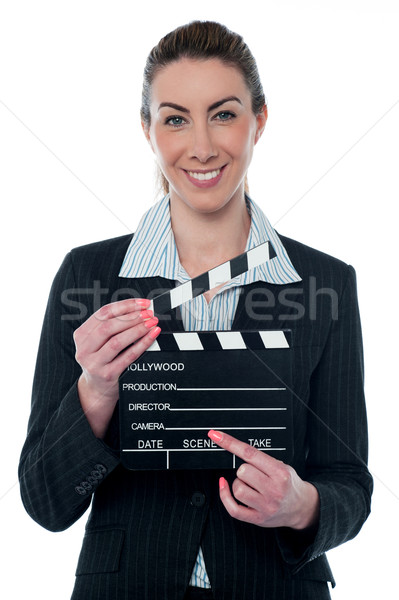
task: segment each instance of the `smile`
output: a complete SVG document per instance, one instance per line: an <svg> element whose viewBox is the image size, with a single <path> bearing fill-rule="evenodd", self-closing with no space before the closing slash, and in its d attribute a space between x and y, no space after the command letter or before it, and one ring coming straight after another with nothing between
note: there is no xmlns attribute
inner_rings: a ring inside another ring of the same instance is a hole
<svg viewBox="0 0 399 600"><path fill-rule="evenodd" d="M211 171L205 173L201 172L187 171L190 176L191 177L197 180L202 181L208 181L215 178L220 174L221 170L222 169L219 169Z"/></svg>
<svg viewBox="0 0 399 600"><path fill-rule="evenodd" d="M184 170L185 174L188 179L195 187L200 188L209 188L217 185L221 179L223 175L226 165L223 166L223 167L207 171L198 171Z"/></svg>

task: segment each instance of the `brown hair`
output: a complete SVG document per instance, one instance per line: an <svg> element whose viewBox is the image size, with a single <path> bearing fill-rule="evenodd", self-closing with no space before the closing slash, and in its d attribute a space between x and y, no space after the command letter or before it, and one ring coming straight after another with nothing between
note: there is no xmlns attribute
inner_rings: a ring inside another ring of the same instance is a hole
<svg viewBox="0 0 399 600"><path fill-rule="evenodd" d="M217 58L228 65L236 67L241 73L251 94L253 114L257 115L261 112L265 104L265 98L255 59L241 36L219 23L210 21L194 21L172 31L162 38L149 54L144 71L141 111L140 109L141 118L145 126L149 127L151 122L150 109L152 83L156 74L167 65L182 58L203 59ZM162 173L162 185L164 192L168 193L168 182Z"/></svg>

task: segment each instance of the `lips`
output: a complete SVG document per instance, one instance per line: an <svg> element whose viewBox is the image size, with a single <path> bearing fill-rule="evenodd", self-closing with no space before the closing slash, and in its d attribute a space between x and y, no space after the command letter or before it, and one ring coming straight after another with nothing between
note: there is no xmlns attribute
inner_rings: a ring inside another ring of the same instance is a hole
<svg viewBox="0 0 399 600"><path fill-rule="evenodd" d="M185 173L190 182L197 187L206 188L211 187L217 184L220 180L223 174L226 164L223 167L212 170L204 171L198 171L184 170Z"/></svg>

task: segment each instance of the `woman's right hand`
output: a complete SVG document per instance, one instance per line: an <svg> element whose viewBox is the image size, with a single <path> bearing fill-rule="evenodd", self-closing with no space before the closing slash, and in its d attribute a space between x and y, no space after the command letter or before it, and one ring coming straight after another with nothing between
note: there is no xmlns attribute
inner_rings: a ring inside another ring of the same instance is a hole
<svg viewBox="0 0 399 600"><path fill-rule="evenodd" d="M78 392L82 407L96 437L102 438L105 434L119 396L118 381L119 377L125 369L150 347L161 331L157 325L158 321L151 311L147 310L150 305L150 300L142 299L129 299L108 304L102 307L82 324L74 333L74 338L76 349L75 358L83 370L78 382Z"/></svg>

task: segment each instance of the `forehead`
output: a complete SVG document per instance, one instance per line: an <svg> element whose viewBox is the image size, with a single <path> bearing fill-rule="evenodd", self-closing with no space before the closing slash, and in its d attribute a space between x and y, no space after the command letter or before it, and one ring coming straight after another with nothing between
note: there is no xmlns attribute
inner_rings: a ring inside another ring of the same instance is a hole
<svg viewBox="0 0 399 600"><path fill-rule="evenodd" d="M169 100L185 106L189 103L200 100L211 103L216 100L233 95L238 96L243 103L250 101L250 94L243 77L237 67L224 63L218 59L208 59L200 60L183 58L162 68L155 76L152 85L152 104L158 104Z"/></svg>

